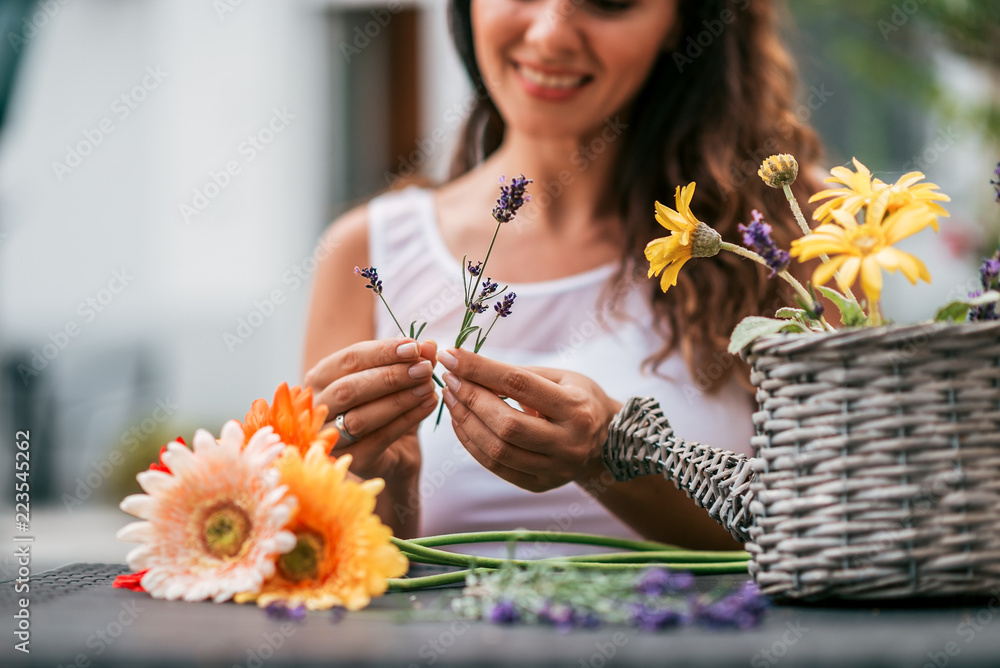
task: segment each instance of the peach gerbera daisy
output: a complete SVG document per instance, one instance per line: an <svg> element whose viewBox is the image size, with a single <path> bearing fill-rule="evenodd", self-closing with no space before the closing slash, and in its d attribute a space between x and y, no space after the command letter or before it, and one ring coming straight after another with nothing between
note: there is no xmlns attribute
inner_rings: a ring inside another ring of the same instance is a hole
<svg viewBox="0 0 1000 668"><path fill-rule="evenodd" d="M296 450L288 448L276 464L281 480L298 499L298 509L288 528L295 534L296 544L294 549L278 558L276 576L265 582L259 593L242 594L236 597L237 602L256 601L262 608L278 600L292 606L303 604L314 611L341 605L353 611L365 607L371 598L386 592L388 578L401 576L406 572L408 561L390 541L391 532L374 513L375 497L385 487L381 478L358 482L346 477L351 458L348 454L335 459L326 456L321 446L312 446L304 457Z"/></svg>
<svg viewBox="0 0 1000 668"><path fill-rule="evenodd" d="M172 473L149 469L136 477L146 494L133 494L122 500L121 509L144 520L127 525L118 532L118 539L143 543L128 554L127 562L134 571L147 570L140 583L154 598L225 601L242 591L256 591L274 572L275 557L295 547L295 536L283 529L294 511L295 499L288 496L277 471L270 465L285 447L269 427L260 430L246 443L238 420L225 423L218 442L208 431L198 430L193 439L193 451L177 442L170 443L161 458Z"/></svg>
<svg viewBox="0 0 1000 668"><path fill-rule="evenodd" d="M337 440L338 432L334 427L321 431L329 410L325 405L313 406L312 388L304 389L298 386L290 388L284 382L277 388L271 407L264 398L255 400L243 423L244 435L248 439L262 427L270 426L286 445L295 446L304 454L314 443L323 446L324 453L328 454Z"/></svg>

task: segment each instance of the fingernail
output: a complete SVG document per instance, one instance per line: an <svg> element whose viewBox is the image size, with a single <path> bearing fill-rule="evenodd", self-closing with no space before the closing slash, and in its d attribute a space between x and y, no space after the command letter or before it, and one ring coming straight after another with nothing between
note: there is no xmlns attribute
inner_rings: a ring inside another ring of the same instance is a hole
<svg viewBox="0 0 1000 668"><path fill-rule="evenodd" d="M437 396L432 396L427 398L421 405L422 407L427 408L437 405Z"/></svg>
<svg viewBox="0 0 1000 668"><path fill-rule="evenodd" d="M454 371L457 365L457 359L452 354L445 350L446 351L439 351L437 355L438 360L445 368Z"/></svg>
<svg viewBox="0 0 1000 668"><path fill-rule="evenodd" d="M451 391L445 390L443 394L444 401L450 410L457 402L456 398ZM447 382L447 374L445 377Z"/></svg>
<svg viewBox="0 0 1000 668"><path fill-rule="evenodd" d="M411 378L417 379L424 378L431 375L432 371L432 366L430 362L426 360L424 360L409 367L408 373Z"/></svg>
<svg viewBox="0 0 1000 668"><path fill-rule="evenodd" d="M396 350L399 357L404 359L416 357L418 353L418 345L414 342L408 342L398 346Z"/></svg>
<svg viewBox="0 0 1000 668"><path fill-rule="evenodd" d="M443 379L448 388L453 392L457 393L462 384L461 380L457 377L451 373L443 373Z"/></svg>
<svg viewBox="0 0 1000 668"><path fill-rule="evenodd" d="M413 394L418 397L425 396L433 391L433 385L430 383L426 383L420 385L413 389Z"/></svg>

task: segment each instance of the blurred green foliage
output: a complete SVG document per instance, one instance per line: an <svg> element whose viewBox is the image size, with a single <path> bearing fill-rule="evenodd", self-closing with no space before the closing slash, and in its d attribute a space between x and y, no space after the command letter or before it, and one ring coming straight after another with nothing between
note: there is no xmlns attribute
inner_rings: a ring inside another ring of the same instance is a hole
<svg viewBox="0 0 1000 668"><path fill-rule="evenodd" d="M903 147L921 145L928 111L944 129L955 126L955 132L980 134L992 144L1000 139L1000 86L995 84L1000 80L1000 0L789 0L788 5L800 31L792 39L806 83L824 82L834 92L833 103L818 111L814 119L836 159L850 158L850 147L864 146L874 168L895 170L909 159ZM941 55L949 53L970 68L982 70L994 84L973 103L968 98L957 102L945 80L949 71L941 66Z"/></svg>

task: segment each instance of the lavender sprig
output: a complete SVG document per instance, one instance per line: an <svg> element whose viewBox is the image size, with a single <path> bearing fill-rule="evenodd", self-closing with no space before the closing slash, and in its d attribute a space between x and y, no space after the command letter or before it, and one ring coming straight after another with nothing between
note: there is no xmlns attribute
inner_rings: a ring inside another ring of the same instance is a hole
<svg viewBox="0 0 1000 668"><path fill-rule="evenodd" d="M632 572L597 572L537 561L523 570L506 564L498 570L481 574L470 572L461 597L452 600L451 609L461 617L490 620L494 623L509 624L517 622L551 624L561 632L610 624L629 624L645 631L657 631L676 627L696 625L713 629L749 629L760 624L770 604L753 582L745 582L729 592L694 595L694 577L687 573L656 568ZM555 578L554 569L561 569Z"/></svg>
<svg viewBox="0 0 1000 668"><path fill-rule="evenodd" d="M510 221L522 205L530 200L530 196L526 194L526 186L533 181L525 178L523 174L518 177L513 178L509 186L505 184L505 177L500 177L501 195L493 212L493 217L500 223L505 223Z"/></svg>
<svg viewBox="0 0 1000 668"><path fill-rule="evenodd" d="M743 242L764 258L770 270L769 278L787 269L791 259L789 253L777 247L771 236L772 230L771 226L765 222L763 216L758 210L754 209L752 213L753 221L747 226L741 224L737 227L743 234Z"/></svg>
<svg viewBox="0 0 1000 668"><path fill-rule="evenodd" d="M410 324L409 336L399 322L384 296L383 291L383 281L379 278L377 269L373 266L362 269L356 266L354 269L355 274L368 280L368 282L365 287L372 290L381 300L400 332L401 336L412 338L416 341L426 325L426 322L422 323L418 327L415 321ZM432 373L432 380L440 387L444 387L443 383L436 373Z"/></svg>
<svg viewBox="0 0 1000 668"><path fill-rule="evenodd" d="M970 299L980 296L987 291L1000 289L1000 248L998 248L994 255L988 258L984 258L979 270L982 288L969 294ZM970 308L968 312L968 320L975 321L998 320L1000 316L997 312L995 303L983 304L985 305Z"/></svg>
<svg viewBox="0 0 1000 668"><path fill-rule="evenodd" d="M998 162L994 175L996 178L995 180L991 179L990 182L993 186L995 190L995 201L1000 203L1000 162Z"/></svg>

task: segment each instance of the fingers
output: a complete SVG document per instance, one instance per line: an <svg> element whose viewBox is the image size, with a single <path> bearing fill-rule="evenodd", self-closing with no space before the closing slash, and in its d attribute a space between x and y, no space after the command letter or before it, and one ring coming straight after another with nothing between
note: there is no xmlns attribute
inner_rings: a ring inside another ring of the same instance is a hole
<svg viewBox="0 0 1000 668"><path fill-rule="evenodd" d="M382 399L401 390L412 389L429 381L432 374L432 363L426 359L409 363L403 363L366 369L341 377L326 386L316 394L316 402L329 406L330 416L342 413L367 403Z"/></svg>
<svg viewBox="0 0 1000 668"><path fill-rule="evenodd" d="M413 409L418 407L433 408L439 402L432 383L428 380L410 389L404 389L384 397L377 401L362 404L349 410L344 413L344 426L354 438L359 439L377 432ZM424 360L423 364L430 364Z"/></svg>
<svg viewBox="0 0 1000 668"><path fill-rule="evenodd" d="M526 461L512 456L517 449L507 447L513 452L505 452L503 448L492 449L482 446L452 413L452 425L456 435L473 458L486 469L505 480L530 491L542 491L543 487L533 471L544 470L538 467L531 468ZM478 429L473 422L467 421L463 424L469 425L473 430ZM450 391L446 389L444 393L447 401ZM525 451L520 452L526 454L539 455Z"/></svg>
<svg viewBox="0 0 1000 668"><path fill-rule="evenodd" d="M558 428L547 420L521 412L504 402L496 393L469 380L462 380L448 371L443 375L446 386L445 399L453 419L459 422L476 442L487 447L494 447L503 443L536 453L547 453L550 445L559 435Z"/></svg>
<svg viewBox="0 0 1000 668"><path fill-rule="evenodd" d="M467 380L493 391L496 395L513 398L523 405L538 409L544 409L557 420L564 418L565 406L560 400L561 391L557 383L523 368L492 360L467 351L454 348L438 352L437 360L453 374L463 380Z"/></svg>
<svg viewBox="0 0 1000 668"><path fill-rule="evenodd" d="M304 381L306 385L317 390L324 388L343 376L365 370L388 365L415 362L419 359L420 349L414 339L400 338L371 341L363 341L344 348L326 357L306 373Z"/></svg>
<svg viewBox="0 0 1000 668"><path fill-rule="evenodd" d="M344 440L338 440L333 449L333 454L339 456L343 454L351 454L359 465L366 466L369 461L378 458L384 451L384 447L374 451L370 446L372 442L390 444L401 438L413 429L433 412L437 403L437 398L432 392L415 406L393 420L360 437L356 442L348 443ZM345 418L345 424L350 432L354 433L348 422L349 413Z"/></svg>

